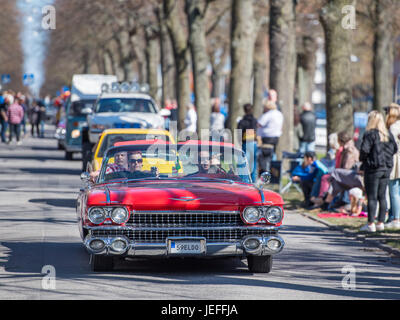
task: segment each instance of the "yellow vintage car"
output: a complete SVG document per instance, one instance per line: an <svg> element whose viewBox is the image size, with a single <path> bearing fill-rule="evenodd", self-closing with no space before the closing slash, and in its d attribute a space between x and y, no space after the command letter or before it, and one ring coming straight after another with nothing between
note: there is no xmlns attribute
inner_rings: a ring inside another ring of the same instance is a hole
<svg viewBox="0 0 400 320"><path fill-rule="evenodd" d="M104 130L99 139L93 150L93 154L92 167L94 172L100 169L104 154L107 149L115 145L116 143L121 142L139 140L152 140L156 139L163 140L167 141L168 143L175 144L175 140L169 131L165 130L157 129L129 129L125 128L123 129L116 128Z"/></svg>

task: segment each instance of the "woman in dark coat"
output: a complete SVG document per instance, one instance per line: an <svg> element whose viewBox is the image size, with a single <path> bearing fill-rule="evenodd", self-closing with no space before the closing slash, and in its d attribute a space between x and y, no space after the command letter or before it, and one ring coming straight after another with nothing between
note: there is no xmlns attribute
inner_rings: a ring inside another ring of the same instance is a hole
<svg viewBox="0 0 400 320"><path fill-rule="evenodd" d="M360 150L360 160L362 163L361 170L364 171L364 185L368 201L368 224L361 228L361 231L373 232L384 230L384 223L387 209L386 196L386 191L389 181L390 175L393 165L393 156L397 151L397 145L393 136L387 128L382 114L377 111L371 111L368 117L368 122L366 130L364 134ZM375 226L375 217L379 201L379 209L378 222Z"/></svg>

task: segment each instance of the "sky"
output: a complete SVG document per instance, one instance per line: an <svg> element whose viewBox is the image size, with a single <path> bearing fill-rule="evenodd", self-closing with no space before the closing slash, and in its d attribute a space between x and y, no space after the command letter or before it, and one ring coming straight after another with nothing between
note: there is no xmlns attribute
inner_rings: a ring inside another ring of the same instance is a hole
<svg viewBox="0 0 400 320"><path fill-rule="evenodd" d="M17 0L17 6L20 11L23 23L22 22L21 40L24 59L23 74L34 74L34 82L30 87L32 94L38 97L45 78L44 62L46 50L46 41L49 35L50 31L42 28L42 22L44 15L42 12L42 8L47 5L51 5L54 0Z"/></svg>

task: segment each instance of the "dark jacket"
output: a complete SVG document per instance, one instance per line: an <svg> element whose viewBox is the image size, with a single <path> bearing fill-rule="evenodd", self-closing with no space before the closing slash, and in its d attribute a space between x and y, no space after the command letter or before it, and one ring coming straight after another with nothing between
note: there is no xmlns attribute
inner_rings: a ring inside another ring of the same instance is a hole
<svg viewBox="0 0 400 320"><path fill-rule="evenodd" d="M303 142L311 142L315 141L316 118L315 114L311 111L305 111L301 114L300 119L303 131L303 135L300 140Z"/></svg>
<svg viewBox="0 0 400 320"><path fill-rule="evenodd" d="M250 138L249 136L247 140L246 137L246 130L254 130L254 135L257 130L257 119L252 115L245 115L242 119L238 124L238 129L241 129L242 131L242 141L251 140L255 140L255 136L253 136L250 133ZM253 132L248 132L251 133Z"/></svg>
<svg viewBox="0 0 400 320"><path fill-rule="evenodd" d="M397 151L397 145L392 134L389 132L389 142L381 142L379 132L378 130L374 129L375 130L370 130L364 133L362 143L360 149L360 161L363 163L360 169L366 172L371 172L392 170L393 164L393 156Z"/></svg>

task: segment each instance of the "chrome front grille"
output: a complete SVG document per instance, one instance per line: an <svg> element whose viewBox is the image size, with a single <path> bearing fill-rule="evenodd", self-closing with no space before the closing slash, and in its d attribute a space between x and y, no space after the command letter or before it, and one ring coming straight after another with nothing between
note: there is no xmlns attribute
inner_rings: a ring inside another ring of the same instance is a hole
<svg viewBox="0 0 400 320"><path fill-rule="evenodd" d="M239 212L227 212L223 211L217 212L202 212L198 211L188 212L166 212L160 211L158 212L135 212L131 214L130 219L127 225L138 227L152 227L156 228L165 227L210 227L229 226L231 227L243 225Z"/></svg>
<svg viewBox="0 0 400 320"><path fill-rule="evenodd" d="M249 227L245 228L233 228L213 229L189 228L151 229L152 230L146 229L101 229L91 230L92 236L107 237L124 236L128 238L132 241L154 243L165 243L167 237L205 237L207 242L234 242L239 240L248 235L272 235L274 231L256 228Z"/></svg>

